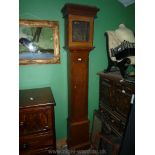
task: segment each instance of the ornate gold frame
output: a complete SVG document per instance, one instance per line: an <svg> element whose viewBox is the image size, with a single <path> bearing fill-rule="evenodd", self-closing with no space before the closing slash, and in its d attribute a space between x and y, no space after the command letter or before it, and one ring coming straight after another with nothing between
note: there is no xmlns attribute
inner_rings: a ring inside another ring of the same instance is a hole
<svg viewBox="0 0 155 155"><path fill-rule="evenodd" d="M20 19L19 24L19 25L27 27L48 27L52 29L53 35L53 41L54 53L54 57L50 59L19 59L19 63L20 65L35 64L51 64L60 63L60 48L59 31L59 23L56 21L40 20L30 20Z"/></svg>

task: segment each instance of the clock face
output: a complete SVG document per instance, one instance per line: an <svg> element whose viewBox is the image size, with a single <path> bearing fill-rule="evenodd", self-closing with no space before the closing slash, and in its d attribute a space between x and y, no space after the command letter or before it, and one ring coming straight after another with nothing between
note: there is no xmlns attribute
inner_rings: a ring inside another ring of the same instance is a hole
<svg viewBox="0 0 155 155"><path fill-rule="evenodd" d="M89 35L90 23L86 21L80 21L76 20L78 21L72 21L72 41L75 42L88 42L89 40Z"/></svg>

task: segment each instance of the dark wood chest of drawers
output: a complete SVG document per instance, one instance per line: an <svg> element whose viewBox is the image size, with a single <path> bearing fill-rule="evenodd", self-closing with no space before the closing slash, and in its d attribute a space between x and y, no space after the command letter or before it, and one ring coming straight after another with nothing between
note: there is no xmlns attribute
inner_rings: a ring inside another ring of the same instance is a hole
<svg viewBox="0 0 155 155"><path fill-rule="evenodd" d="M49 87L48 87L44 88L41 88L25 90L20 90L19 95L19 145L19 149L20 155L40 155L53 154L56 149L55 127L54 111L54 107L55 103L51 90Z"/></svg>
<svg viewBox="0 0 155 155"><path fill-rule="evenodd" d="M132 105L133 99L135 92L135 86L133 82L129 82L123 79L120 74L116 73L101 73L103 72L99 73L100 79L100 86L99 90L100 94L99 99L99 106L100 110L104 112L105 116L108 120L114 130L115 130L116 134L121 136L123 132L125 125L130 109L131 105Z"/></svg>
<svg viewBox="0 0 155 155"><path fill-rule="evenodd" d="M100 78L99 93L99 110L103 118L104 118L102 130L102 134L106 137L114 137L121 140L123 136L128 118L129 113L134 99L135 93L135 86L133 81L126 80L122 78L120 74L116 73L104 73L102 72L98 74ZM113 154L116 155L118 150Z"/></svg>

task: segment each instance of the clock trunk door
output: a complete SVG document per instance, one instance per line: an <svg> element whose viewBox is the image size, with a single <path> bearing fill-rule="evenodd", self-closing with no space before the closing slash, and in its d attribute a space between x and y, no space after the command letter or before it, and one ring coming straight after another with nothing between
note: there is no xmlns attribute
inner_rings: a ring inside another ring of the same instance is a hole
<svg viewBox="0 0 155 155"><path fill-rule="evenodd" d="M88 64L88 52L83 52L85 53L71 53L70 58L71 67L70 74L71 80L69 81L72 81L70 85L71 85L71 92L70 90L71 96L71 103L70 101L71 106L71 110L70 112L72 120L77 121L81 121L81 117L83 119L87 119L88 111L87 107L88 97L88 86L87 82L88 78L88 70L87 72ZM76 112L79 111L79 113Z"/></svg>

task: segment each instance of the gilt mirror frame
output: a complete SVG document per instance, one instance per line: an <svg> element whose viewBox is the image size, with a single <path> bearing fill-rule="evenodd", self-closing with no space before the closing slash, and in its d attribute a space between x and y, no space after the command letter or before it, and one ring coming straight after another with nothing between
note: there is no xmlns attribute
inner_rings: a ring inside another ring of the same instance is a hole
<svg viewBox="0 0 155 155"><path fill-rule="evenodd" d="M59 25L58 21L39 20L32 20L20 19L19 22L19 26L21 27L33 29L36 27L36 32L37 30L37 28L41 28L41 32L43 29L44 28L51 28L51 32L52 32L51 36L52 36L51 40L52 40L51 42L53 49L48 49L52 51L51 54L53 56L49 57L35 57L36 55L33 54L36 54L37 53L33 52L29 51L31 50L24 52L28 54L30 53L32 55L34 56L30 58L31 57L21 57L21 52L22 54L20 47L19 48L19 65L37 64L53 64L60 63L60 48L59 31ZM32 42L33 44L32 40L28 40L27 38L23 38L26 40L27 45ZM43 49L46 50L47 52L47 49ZM45 35L44 35L45 37L47 36ZM52 43L53 41L53 45ZM42 53L41 51L40 53Z"/></svg>

